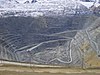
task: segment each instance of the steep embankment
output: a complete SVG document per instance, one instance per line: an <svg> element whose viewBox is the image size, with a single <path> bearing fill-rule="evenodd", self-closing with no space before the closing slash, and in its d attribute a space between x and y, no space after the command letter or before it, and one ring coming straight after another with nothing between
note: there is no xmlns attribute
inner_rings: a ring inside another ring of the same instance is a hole
<svg viewBox="0 0 100 75"><path fill-rule="evenodd" d="M100 36L99 38L100 34L100 18L96 16L92 16L85 25L86 26L91 25L85 29L78 32L75 37L75 40L72 41L72 45L74 46L73 49L78 50L82 53L81 54L83 61L85 67L89 67L94 68L100 67L100 62L99 64L100 60L100 46L99 48L100 42Z"/></svg>

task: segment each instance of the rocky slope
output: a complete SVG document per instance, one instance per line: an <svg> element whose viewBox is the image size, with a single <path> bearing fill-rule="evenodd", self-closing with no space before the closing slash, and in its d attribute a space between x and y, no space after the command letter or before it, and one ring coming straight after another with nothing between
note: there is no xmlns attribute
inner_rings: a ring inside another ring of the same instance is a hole
<svg viewBox="0 0 100 75"><path fill-rule="evenodd" d="M64 0L63 0L60 2L59 2L55 0L53 2L48 0L47 1L37 2L33 4L13 3L6 3L2 4L0 10L1 14L0 23L0 59L2 59L10 61L22 62L27 63L46 64L61 65L65 65L69 67L74 66L83 66L85 63L85 57L87 57L86 61L87 60L92 56L84 56L91 52L96 53L98 53L96 55L100 56L99 53L99 28L100 24L99 22L100 20L98 16L93 16L95 15L89 11L86 7L80 4L75 1L69 1L65 3Z"/></svg>

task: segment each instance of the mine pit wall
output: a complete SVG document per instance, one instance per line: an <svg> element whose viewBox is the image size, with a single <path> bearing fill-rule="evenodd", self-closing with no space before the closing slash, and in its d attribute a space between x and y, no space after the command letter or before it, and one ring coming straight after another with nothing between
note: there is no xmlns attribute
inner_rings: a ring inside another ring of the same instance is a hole
<svg viewBox="0 0 100 75"><path fill-rule="evenodd" d="M76 35L75 38L77 42L75 42L75 39L72 43L72 44L77 45L73 48L74 50L76 46L77 48L75 49L81 51L82 60L84 64L83 65L84 68L100 68L100 63L99 65L100 59L100 50L99 46L100 42L99 44L100 39L99 41L100 37L99 38L100 34L100 17L94 16L93 16L87 21L89 21L91 22L87 22L85 25L85 26L90 24L91 25L84 30L79 31ZM77 46L78 44L78 48Z"/></svg>
<svg viewBox="0 0 100 75"><path fill-rule="evenodd" d="M11 44L8 43L1 38L4 36L0 35L0 42L1 43L0 48L0 59L4 59L4 60L20 62L26 63L30 63L51 65L57 65L69 67L76 67L87 68L91 68L100 67L100 63L99 65L100 60L98 56L99 56L99 37L98 39L100 32L99 21L100 23L99 17L95 16L90 17L78 16L80 17L75 16L73 17L58 18L46 17L42 17L35 19L36 18L26 17L28 18L22 17L16 17L4 18L0 19L0 23L2 23L2 27L1 25L0 28L4 28L5 34L13 34L15 37L15 34L18 34L18 37L23 41L12 42L13 45L16 45L12 47ZM38 44L42 42L44 44L40 44L40 46L34 49L29 52L27 52L27 49L31 48L38 45ZM22 47L26 46L29 45L31 46L21 49L19 52L15 51ZM42 34L41 38L36 39L35 36L37 36L37 34L39 34L38 36L39 38L41 33ZM67 42L63 42L62 44L62 39L66 40L67 37ZM2 45L2 43L3 40L6 43ZM57 32L57 29L58 31L60 27L60 31ZM8 31L10 32L6 32L6 28ZM56 30L55 32L51 32L54 30ZM9 22L9 21L12 23L11 25ZM2 32L1 30L1 33L3 33L4 31ZM88 37L92 37L91 39ZM8 26L9 24L10 26L10 27ZM12 29L9 28L13 27L12 28ZM5 46L3 46L3 45L7 45ZM15 24L15 26L13 25L14 24ZM29 36L31 37L26 37ZM28 24L28 28L27 26ZM71 24L71 28L70 26ZM73 27L74 25L74 29ZM23 31L22 29L23 27ZM49 36L49 40L48 38ZM54 42L54 46L53 44ZM28 20L30 21L27 21ZM55 41L56 40L58 41ZM91 41L92 40L94 41ZM16 46L18 47L15 47Z"/></svg>

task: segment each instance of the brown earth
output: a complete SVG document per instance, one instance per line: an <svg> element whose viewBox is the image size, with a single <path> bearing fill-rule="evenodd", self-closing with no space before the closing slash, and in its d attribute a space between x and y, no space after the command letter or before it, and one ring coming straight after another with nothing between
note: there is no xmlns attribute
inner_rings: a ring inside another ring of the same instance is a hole
<svg viewBox="0 0 100 75"><path fill-rule="evenodd" d="M97 69L98 68L93 69L95 68L88 69L74 68L69 68L63 67L61 68L62 67L58 68L54 67L56 68L46 67L28 67L22 66L8 65L4 65L0 66L0 75L100 75L100 69L99 68Z"/></svg>

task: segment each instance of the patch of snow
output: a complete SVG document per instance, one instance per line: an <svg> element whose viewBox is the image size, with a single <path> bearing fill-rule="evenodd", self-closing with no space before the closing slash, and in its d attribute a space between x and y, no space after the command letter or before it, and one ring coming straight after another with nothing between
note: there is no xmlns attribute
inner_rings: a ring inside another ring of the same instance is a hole
<svg viewBox="0 0 100 75"><path fill-rule="evenodd" d="M84 2L80 1L80 3L88 8L89 8L95 3L93 2Z"/></svg>
<svg viewBox="0 0 100 75"><path fill-rule="evenodd" d="M96 2L97 3L91 2L85 2L79 1L79 3L83 5L89 9L90 7L94 5L96 7L100 6L100 3Z"/></svg>
<svg viewBox="0 0 100 75"><path fill-rule="evenodd" d="M85 6L89 5L89 4L81 2L79 2L76 0L59 0L61 1L57 0L37 0L37 2L33 3L28 3L24 4L25 1L30 1L30 2L33 0L10 0L12 1L6 0L9 2L2 1L4 2L6 2L2 4L1 0L0 3L1 3L0 6L0 11L5 11L9 12L16 11L12 13L19 12L21 11L20 16L22 13L22 11L24 15L29 15L27 14L32 15L33 15L34 13L34 17L35 16L38 14L38 15L41 15L42 12L42 14L51 15L60 15L66 13L70 14L74 14L75 12L75 10L77 7L80 8L80 4L85 5L83 6L87 5ZM92 5L91 2L89 7ZM36 14L35 15L34 12L38 13ZM20 3L16 3L16 1L18 2ZM14 14L17 15L19 14ZM31 14L30 12L31 10Z"/></svg>

